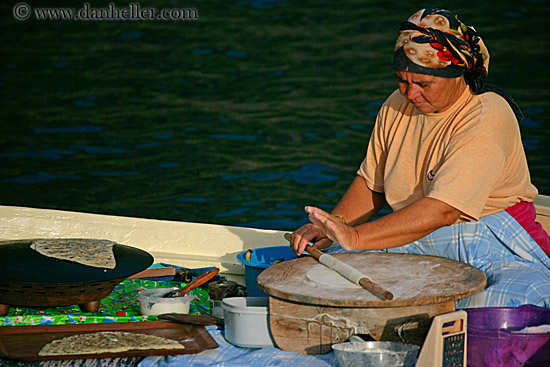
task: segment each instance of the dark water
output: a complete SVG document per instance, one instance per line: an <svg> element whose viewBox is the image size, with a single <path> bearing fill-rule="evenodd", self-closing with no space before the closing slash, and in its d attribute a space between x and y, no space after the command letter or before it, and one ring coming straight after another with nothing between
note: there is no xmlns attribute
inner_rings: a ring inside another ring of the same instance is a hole
<svg viewBox="0 0 550 367"><path fill-rule="evenodd" d="M398 24L419 8L411 2L389 1L317 1L267 0L187 1L140 1L141 7L185 7L198 9L199 20L175 21L16 21L11 13L16 0L1 3L0 65L0 204L50 208L108 214L283 229L292 229L305 221L302 207L308 203L331 209L346 189L364 155L374 118L381 103L396 87L390 62ZM491 51L490 82L506 89L522 107L526 116L521 128L533 180L542 193L550 194L550 73L548 68L550 37L547 33L550 5L547 0L524 1L439 1L436 5L458 12L476 26ZM80 8L85 1L31 1L32 6L60 6ZM108 6L106 2L93 2L93 6ZM114 2L120 8L129 2Z"/></svg>

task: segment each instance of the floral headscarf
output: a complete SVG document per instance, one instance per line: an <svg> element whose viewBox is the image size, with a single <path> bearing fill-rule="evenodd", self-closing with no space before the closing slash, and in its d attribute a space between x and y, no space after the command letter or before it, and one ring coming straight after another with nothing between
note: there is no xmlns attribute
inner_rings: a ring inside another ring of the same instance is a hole
<svg viewBox="0 0 550 367"><path fill-rule="evenodd" d="M447 78L455 78L463 75L466 82L475 94L479 94L490 91L498 93L508 101L519 120L523 117L519 108L510 96L499 87L486 85L489 62L489 53L484 43L475 30L468 22L450 11L434 8L420 10L412 15L407 21L401 23L394 49L394 55L393 64L395 69Z"/></svg>

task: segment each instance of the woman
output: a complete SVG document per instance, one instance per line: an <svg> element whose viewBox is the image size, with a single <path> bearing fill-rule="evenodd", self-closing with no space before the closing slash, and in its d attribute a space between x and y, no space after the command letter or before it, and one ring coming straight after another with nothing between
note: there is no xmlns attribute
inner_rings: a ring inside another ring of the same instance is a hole
<svg viewBox="0 0 550 367"><path fill-rule="evenodd" d="M291 246L297 254L302 254L308 241L321 250L336 242L346 251L380 250L441 256L468 263L484 271L487 276L487 288L480 293L458 302L457 307L512 307L530 303L550 308L550 242L547 234L536 221L533 200L538 192L531 182L518 124L522 114L514 101L500 88L486 85L489 56L484 44L470 25L451 12L439 9L422 9L402 23L395 47L393 64L399 88L386 101L379 112L364 160L348 190L330 214L314 207L305 207L311 223L301 227L292 234ZM379 219L370 221L387 202L394 212Z"/></svg>

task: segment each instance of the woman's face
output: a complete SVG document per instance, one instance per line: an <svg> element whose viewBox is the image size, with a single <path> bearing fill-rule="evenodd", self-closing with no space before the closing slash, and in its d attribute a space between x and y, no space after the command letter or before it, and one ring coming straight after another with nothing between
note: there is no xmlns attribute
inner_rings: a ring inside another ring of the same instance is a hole
<svg viewBox="0 0 550 367"><path fill-rule="evenodd" d="M420 113L437 113L445 111L457 101L464 91L466 84L462 77L454 78L446 78L420 74L396 69L395 74L398 82L400 93L415 106Z"/></svg>

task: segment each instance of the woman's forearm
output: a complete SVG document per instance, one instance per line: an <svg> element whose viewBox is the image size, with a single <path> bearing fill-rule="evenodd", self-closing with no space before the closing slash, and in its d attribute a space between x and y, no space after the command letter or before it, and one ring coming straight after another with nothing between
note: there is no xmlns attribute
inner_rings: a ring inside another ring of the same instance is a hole
<svg viewBox="0 0 550 367"><path fill-rule="evenodd" d="M423 198L408 206L396 212L387 215L379 219L369 222L354 227L357 232L356 244L350 244L352 248L348 248L348 250L370 250L391 248L401 246L415 241L425 236L439 228L455 223L460 216L461 212L453 207L439 200L430 198Z"/></svg>
<svg viewBox="0 0 550 367"><path fill-rule="evenodd" d="M332 211L333 214L339 214L345 217L347 224L354 225L365 223L371 219L382 209L386 202L383 194L375 192L369 189L364 179L357 175L342 198Z"/></svg>

